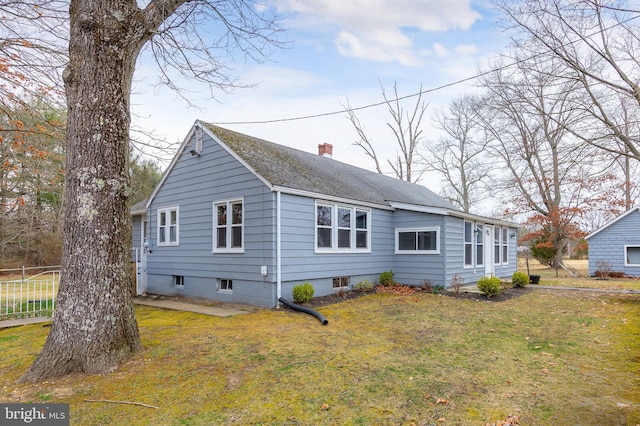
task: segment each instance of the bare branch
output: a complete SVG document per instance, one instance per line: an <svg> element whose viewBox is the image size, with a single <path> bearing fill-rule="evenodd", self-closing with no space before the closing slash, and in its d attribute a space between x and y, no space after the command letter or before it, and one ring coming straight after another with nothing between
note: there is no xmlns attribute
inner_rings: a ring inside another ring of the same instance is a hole
<svg viewBox="0 0 640 426"><path fill-rule="evenodd" d="M417 151L422 138L421 122L428 105L422 101L422 87L411 112L405 111L400 100L404 98L399 96L396 83L394 83L394 97L388 97L385 90L381 85L381 90L392 121L387 124L396 141L399 151L395 158L386 160L398 179L414 182L419 181L425 170L415 173L414 168L416 157L420 158ZM373 147L353 109L348 105L342 105L347 113L351 122L359 136L359 140L353 144L362 147L366 155L374 159L377 172L382 173L377 156Z"/></svg>

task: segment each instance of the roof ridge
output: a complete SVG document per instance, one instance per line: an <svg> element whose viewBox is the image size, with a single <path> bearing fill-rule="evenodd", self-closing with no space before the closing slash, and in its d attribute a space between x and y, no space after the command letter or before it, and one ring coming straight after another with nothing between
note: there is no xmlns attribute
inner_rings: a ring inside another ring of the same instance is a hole
<svg viewBox="0 0 640 426"><path fill-rule="evenodd" d="M423 185L405 181L334 159L325 157L289 146L283 145L205 122L201 122L204 126L270 184L332 196L390 206L390 202L396 202L455 210L459 209Z"/></svg>

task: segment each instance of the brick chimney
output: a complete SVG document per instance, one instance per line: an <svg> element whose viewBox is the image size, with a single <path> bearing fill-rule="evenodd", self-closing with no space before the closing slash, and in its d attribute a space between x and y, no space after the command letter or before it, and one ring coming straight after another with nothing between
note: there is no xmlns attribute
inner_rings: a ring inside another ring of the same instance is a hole
<svg viewBox="0 0 640 426"><path fill-rule="evenodd" d="M318 147L318 155L325 157L333 158L332 157L332 153L333 145L328 143L323 143L325 144L319 144Z"/></svg>

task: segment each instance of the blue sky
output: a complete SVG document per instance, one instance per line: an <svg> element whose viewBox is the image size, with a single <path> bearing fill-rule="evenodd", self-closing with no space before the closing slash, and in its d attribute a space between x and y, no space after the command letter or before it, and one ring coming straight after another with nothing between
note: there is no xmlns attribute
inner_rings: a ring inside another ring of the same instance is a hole
<svg viewBox="0 0 640 426"><path fill-rule="evenodd" d="M191 107L168 88L157 88L156 71L149 61L141 60L135 77L132 101L135 125L148 129L170 142L181 142L196 118L216 123L274 120L339 111L347 100L353 108L382 101L381 84L390 94L395 81L401 96L436 87L474 76L479 66L486 67L487 60L509 44L497 24L497 18L488 1L450 0L268 0L263 4L282 15L287 39L291 40L287 48L274 52L269 61L261 64L247 63L232 65L241 81L256 87L237 90L230 94L216 93L216 100L209 100L207 88L185 81L179 83L192 92L189 97L199 108ZM326 142L334 144L334 159L372 170L374 165L354 143L357 134L343 113L326 117L265 124L222 124L227 128L310 152L317 152L317 145ZM384 105L359 112L358 116L381 159L393 158L397 149L395 139L385 125L391 119ZM426 138L437 138L437 132L431 126L431 116L455 97L473 90L474 81L425 94L423 98L429 105L424 125ZM436 192L439 185L432 177L420 182ZM414 100L409 98L405 106L412 108Z"/></svg>

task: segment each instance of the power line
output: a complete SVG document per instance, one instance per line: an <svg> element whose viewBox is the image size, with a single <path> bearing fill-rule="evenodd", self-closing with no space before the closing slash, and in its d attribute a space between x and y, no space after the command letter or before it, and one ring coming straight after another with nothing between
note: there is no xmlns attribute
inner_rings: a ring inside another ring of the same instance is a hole
<svg viewBox="0 0 640 426"><path fill-rule="evenodd" d="M220 125L243 124L266 124L280 122L294 121L336 115L345 113L345 110L339 110L330 112L294 117L257 121L243 121L221 122L213 122L212 124ZM437 91L469 81L473 80L501 69L494 69L469 77L429 89L420 91L412 94L399 97L398 100L402 100ZM387 101L381 101L381 102L348 109L350 111L358 111L384 105L388 103Z"/></svg>
<svg viewBox="0 0 640 426"><path fill-rule="evenodd" d="M479 78L492 73L504 70L521 63L548 54L548 52L541 52L519 60L514 61L508 64L479 73L469 77L435 87L397 98L398 101L434 92ZM339 110L328 112L309 115L267 120L243 121L215 122L211 124L222 125L259 124L266 124L282 122L296 121L342 114L347 110ZM624 21L616 23L610 27L604 28L582 38L568 42L563 47L577 43L585 38L589 38L600 33L625 24L640 17L634 16ZM376 107L388 104L388 100L353 108L348 108L348 111L358 111Z"/></svg>

